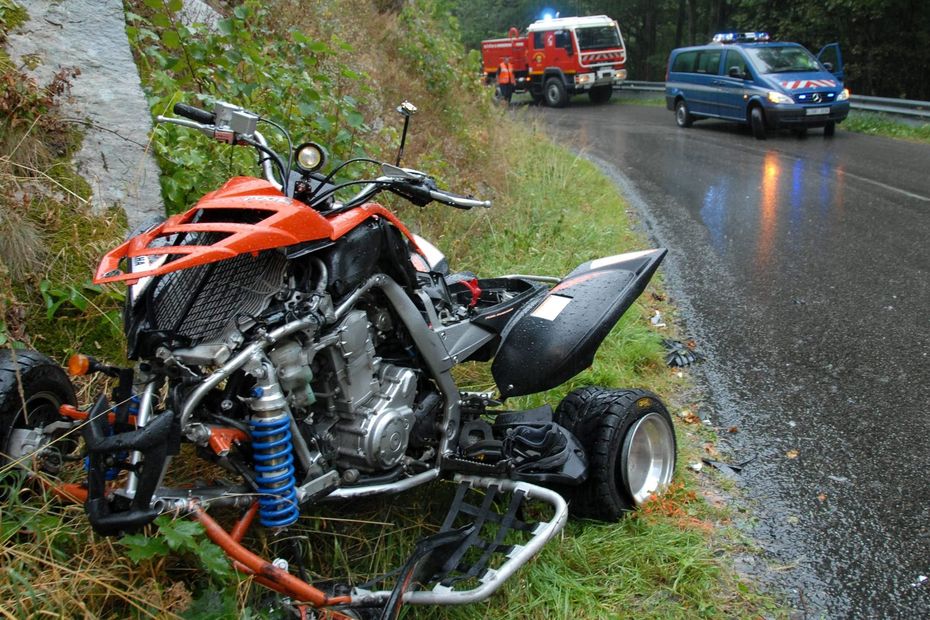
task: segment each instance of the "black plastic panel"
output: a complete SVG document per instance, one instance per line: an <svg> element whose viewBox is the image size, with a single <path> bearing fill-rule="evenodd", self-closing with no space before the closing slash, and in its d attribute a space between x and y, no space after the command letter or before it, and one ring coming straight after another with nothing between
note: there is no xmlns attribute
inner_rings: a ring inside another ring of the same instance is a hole
<svg viewBox="0 0 930 620"><path fill-rule="evenodd" d="M579 266L550 291L540 302L533 305L505 331L502 343L492 367L493 376L503 397L518 396L548 390L563 383L590 365L599 346L622 315L642 292L668 251L662 248L590 261Z"/></svg>

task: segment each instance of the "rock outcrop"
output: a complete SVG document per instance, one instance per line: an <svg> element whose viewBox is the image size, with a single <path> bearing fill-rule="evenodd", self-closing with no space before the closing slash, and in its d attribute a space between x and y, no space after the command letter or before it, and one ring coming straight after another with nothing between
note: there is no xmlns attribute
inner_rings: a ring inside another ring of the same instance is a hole
<svg viewBox="0 0 930 620"><path fill-rule="evenodd" d="M150 113L126 36L123 6L121 0L29 0L25 5L30 19L8 36L9 55L18 65L40 63L29 72L41 84L48 83L61 68L72 67L80 69L80 75L72 81L71 99L63 104L63 115L84 122L86 129L81 149L75 156L76 168L92 187L94 208L102 210L117 204L126 211L130 228L154 215L164 215L159 182L159 170L148 145L152 127Z"/></svg>

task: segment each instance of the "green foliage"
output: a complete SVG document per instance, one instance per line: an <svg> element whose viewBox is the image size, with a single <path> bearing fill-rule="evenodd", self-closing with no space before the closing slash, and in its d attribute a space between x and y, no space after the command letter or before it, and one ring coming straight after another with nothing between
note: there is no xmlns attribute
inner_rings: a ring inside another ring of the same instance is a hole
<svg viewBox="0 0 930 620"><path fill-rule="evenodd" d="M216 99L237 104L325 144L336 162L363 154L363 138L373 130L365 123L355 92L366 92L369 78L339 59L348 49L341 40L322 41L313 39L296 29L284 30L273 22L273 10L257 0L247 0L235 7L231 15L217 22L215 31L201 24L185 26L178 19L179 2L148 0L135 12L129 12L127 32L136 54L154 114L168 114L175 102L182 101L210 109ZM253 150L212 143L190 129L164 124L155 129L155 150L162 168L162 188L169 212L179 212L235 174L257 175ZM287 145L276 131L265 133L274 149L287 154Z"/></svg>
<svg viewBox="0 0 930 620"><path fill-rule="evenodd" d="M73 309L83 313L87 311L89 307L96 307L97 300L107 300L117 303L122 303L125 298L125 293L119 289L97 285L90 280L85 281L80 287L67 284L56 284L47 279L40 281L39 289L46 306L46 315L49 321L65 309Z"/></svg>
<svg viewBox="0 0 930 620"><path fill-rule="evenodd" d="M421 1L407 4L401 13L401 21L408 35L399 50L402 56L423 82L429 92L440 96L468 89L473 80L469 80L462 64L454 61L460 60L463 54L458 31L458 21L443 10L442 2Z"/></svg>
<svg viewBox="0 0 930 620"><path fill-rule="evenodd" d="M188 620L225 620L231 618L247 619L256 617L249 608L239 609L234 590L228 589L221 590L205 589L180 616Z"/></svg>
<svg viewBox="0 0 930 620"><path fill-rule="evenodd" d="M119 541L126 549L126 554L133 563L149 562L169 556L186 558L190 563L205 571L208 581L196 580L189 584L197 596L181 616L192 620L209 620L236 617L254 617L249 609L239 610L235 587L236 579L229 560L222 550L205 536L203 527L199 522L183 519L175 519L167 515L161 515L154 521L158 531L150 535L138 534L123 536Z"/></svg>
<svg viewBox="0 0 930 620"><path fill-rule="evenodd" d="M18 4L13 0L0 0L0 43L5 37L5 33L15 28L27 20L28 16L25 9Z"/></svg>
<svg viewBox="0 0 930 620"><path fill-rule="evenodd" d="M138 534L125 536L120 541L127 549L126 554L135 563L165 556L172 553L196 558L200 565L217 584L229 583L235 577L228 559L220 548L205 536L203 526L198 522L182 519L174 519L167 515L163 515L154 520L158 531L153 535Z"/></svg>

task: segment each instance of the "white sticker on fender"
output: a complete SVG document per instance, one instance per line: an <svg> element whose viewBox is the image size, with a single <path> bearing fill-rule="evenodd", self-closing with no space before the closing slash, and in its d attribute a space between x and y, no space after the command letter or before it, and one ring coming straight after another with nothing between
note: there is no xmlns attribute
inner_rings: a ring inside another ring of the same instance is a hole
<svg viewBox="0 0 930 620"><path fill-rule="evenodd" d="M531 313L531 316L550 321L554 321L558 316L567 306L572 300L572 298L559 295L551 294Z"/></svg>

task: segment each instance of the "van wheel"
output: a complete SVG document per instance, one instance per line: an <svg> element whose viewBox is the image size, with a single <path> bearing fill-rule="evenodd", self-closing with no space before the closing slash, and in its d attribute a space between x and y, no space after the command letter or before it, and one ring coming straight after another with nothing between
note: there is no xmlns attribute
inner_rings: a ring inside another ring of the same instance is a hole
<svg viewBox="0 0 930 620"><path fill-rule="evenodd" d="M675 109L675 114L676 122L679 127L686 128L691 127L694 120L689 111L687 105L683 99L679 99L676 104Z"/></svg>
<svg viewBox="0 0 930 620"><path fill-rule="evenodd" d="M664 491L672 479L676 458L676 441L671 417L662 402L652 393L642 390L624 390L587 387L574 390L559 404L555 414L555 421L575 435L584 448L588 458L588 478L582 485L567 489L571 512L576 516L614 522L627 511L641 504L653 495Z"/></svg>
<svg viewBox="0 0 930 620"><path fill-rule="evenodd" d="M546 103L549 107L562 108L568 103L568 96L564 85L559 78L554 77L548 79L545 84L544 95Z"/></svg>
<svg viewBox="0 0 930 620"><path fill-rule="evenodd" d="M829 121L824 127L824 137L833 137L835 133L836 125L835 121Z"/></svg>
<svg viewBox="0 0 930 620"><path fill-rule="evenodd" d="M754 106L750 112L750 124L754 137L759 140L763 140L766 139L764 114L760 106Z"/></svg>
<svg viewBox="0 0 930 620"><path fill-rule="evenodd" d="M590 101L595 104L603 104L608 102L611 98L613 89L611 85L606 85L604 86L599 86L592 88L589 94Z"/></svg>

